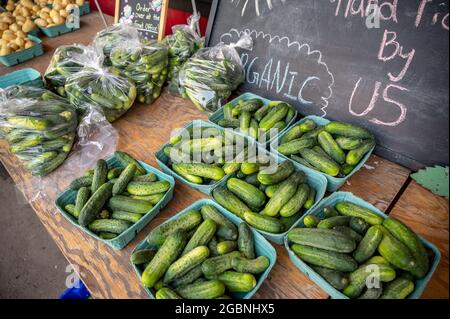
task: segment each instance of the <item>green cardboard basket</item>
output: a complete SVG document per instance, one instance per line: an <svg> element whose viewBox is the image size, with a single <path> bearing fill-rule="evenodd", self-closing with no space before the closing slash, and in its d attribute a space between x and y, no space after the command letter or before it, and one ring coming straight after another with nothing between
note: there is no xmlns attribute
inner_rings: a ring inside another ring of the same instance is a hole
<svg viewBox="0 0 450 319"><path fill-rule="evenodd" d="M313 215L323 219L324 216L323 209L328 206L333 206L337 203L343 201L348 201L361 206L372 211L385 219L389 217L372 205L360 198L348 192L337 192L323 200L314 208L309 213L304 215L297 223L295 227L305 228L303 221L306 215ZM296 266L297 268L318 285L328 294L335 299L349 299L348 297L333 287L307 264L300 259L290 248L288 237L286 235L284 242L291 260ZM440 252L436 246L419 236L420 239L426 249L432 251L433 255L430 261L430 268L428 273L423 279L416 280L415 285L415 289L408 297L408 299L419 299L425 289L437 267L441 258Z"/></svg>
<svg viewBox="0 0 450 319"><path fill-rule="evenodd" d="M167 181L171 184L169 189L159 203L155 205L152 209L143 216L140 220L114 239L106 240L99 237L94 233L87 229L80 226L74 217L66 211L64 207L68 204L75 202L77 191L67 189L56 198L56 206L64 217L75 226L96 239L117 250L123 249L160 211L162 209L168 204L173 197L175 182L173 178L161 172L155 168L141 161L138 161L147 173L153 173L161 180ZM107 159L108 167L121 167L120 162L113 156Z"/></svg>
<svg viewBox="0 0 450 319"><path fill-rule="evenodd" d="M4 89L10 86L16 85L36 87L39 88L43 88L44 86L41 74L36 70L32 68L26 68L19 70L0 76L0 88Z"/></svg>
<svg viewBox="0 0 450 319"><path fill-rule="evenodd" d="M15 52L5 56L0 56L0 63L8 67L10 67L29 60L35 57L40 56L44 54L42 43L40 39L32 35L28 35L28 38L36 44L31 47L17 52Z"/></svg>
<svg viewBox="0 0 450 319"><path fill-rule="evenodd" d="M291 161L297 166L309 171L314 171L319 173L326 177L328 181L328 186L327 190L330 192L334 192L338 190L348 179L361 169L370 157L375 147L374 147L365 155L357 166L353 170L350 174L342 178L334 177L329 175L307 167L293 160L278 152L277 145L279 145L279 141L286 135L287 131L280 135L278 139L272 142L270 146L270 150L274 153L283 158ZM309 119L309 120L313 120L317 124L322 126L326 125L331 122L324 118L316 116L307 116L300 121L292 125L291 128L304 122Z"/></svg>
<svg viewBox="0 0 450 319"><path fill-rule="evenodd" d="M276 252L272 245L262 236L254 230L252 230L254 238L256 256L265 256L269 258L270 264L264 273L255 276L257 280L257 284L253 289L253 290L247 293L231 293L230 296L234 299L251 299L258 290L264 281L266 280L276 261ZM201 208L206 205L212 205L224 216L237 226L242 222L239 218L232 214L210 199L203 199L194 203L179 213L172 217L166 222L173 220L187 213L192 210L200 211ZM144 239L134 250L133 252L144 249L157 248L157 247L151 245ZM135 271L139 279L142 277L143 269L136 265L132 264ZM150 298L155 300L155 290L144 287Z"/></svg>
<svg viewBox="0 0 450 319"><path fill-rule="evenodd" d="M56 26L48 27L39 27L39 28L46 36L50 38L57 37L64 34L75 31L80 29L80 27L67 27L66 24L61 24Z"/></svg>

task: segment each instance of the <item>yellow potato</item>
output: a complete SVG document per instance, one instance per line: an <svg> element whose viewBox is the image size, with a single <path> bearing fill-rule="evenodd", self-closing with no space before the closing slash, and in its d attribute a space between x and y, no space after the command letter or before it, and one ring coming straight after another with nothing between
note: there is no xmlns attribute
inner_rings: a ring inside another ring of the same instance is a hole
<svg viewBox="0 0 450 319"><path fill-rule="evenodd" d="M30 9L29 9L25 7L24 6L21 10L21 13L23 17L28 17L32 14L30 14Z"/></svg>
<svg viewBox="0 0 450 319"><path fill-rule="evenodd" d="M11 30L15 32L16 32L21 29L18 25L17 23L14 23L10 25L9 28Z"/></svg>
<svg viewBox="0 0 450 319"><path fill-rule="evenodd" d="M10 42L4 39L0 39L0 47L6 46L6 45Z"/></svg>
<svg viewBox="0 0 450 319"><path fill-rule="evenodd" d="M38 5L33 5L32 10L34 12L38 12L40 10L40 6Z"/></svg>
<svg viewBox="0 0 450 319"><path fill-rule="evenodd" d="M60 16L53 18L53 21L55 25L59 25L64 23L65 21L65 19Z"/></svg>
<svg viewBox="0 0 450 319"><path fill-rule="evenodd" d="M19 27L21 28L23 26L24 22L22 21L18 21L16 22Z"/></svg>
<svg viewBox="0 0 450 319"><path fill-rule="evenodd" d="M45 19L39 18L35 20L34 19L34 23L39 26L42 27L46 27L48 23L47 22Z"/></svg>
<svg viewBox="0 0 450 319"><path fill-rule="evenodd" d="M60 12L54 9L53 8L50 12L50 17L53 19L57 17L60 17L59 13Z"/></svg>
<svg viewBox="0 0 450 319"><path fill-rule="evenodd" d="M19 48L19 46L14 42L12 41L8 43L7 47L8 47L13 51L17 51Z"/></svg>
<svg viewBox="0 0 450 319"><path fill-rule="evenodd" d="M27 41L25 41L25 47L24 45L25 49L32 47L34 44L35 43L30 40Z"/></svg>
<svg viewBox="0 0 450 319"><path fill-rule="evenodd" d="M25 39L27 36L25 32L21 30L16 32L16 36L19 38Z"/></svg>
<svg viewBox="0 0 450 319"><path fill-rule="evenodd" d="M17 16L16 18L16 22L22 21L23 23L27 18L23 16Z"/></svg>
<svg viewBox="0 0 450 319"><path fill-rule="evenodd" d="M7 33L6 32L5 30L2 35L2 39L3 39L9 42L10 41L14 40L17 37L13 34Z"/></svg>
<svg viewBox="0 0 450 319"><path fill-rule="evenodd" d="M52 10L48 7L45 7L40 10L42 12L47 12L48 13Z"/></svg>
<svg viewBox="0 0 450 319"><path fill-rule="evenodd" d="M46 19L50 17L49 13L48 12L44 12L42 10L39 14L39 17L43 19Z"/></svg>
<svg viewBox="0 0 450 319"><path fill-rule="evenodd" d="M36 24L32 21L28 19L23 25L22 27L22 31L26 33L30 32L31 31L36 28Z"/></svg>
<svg viewBox="0 0 450 319"><path fill-rule="evenodd" d="M4 22L0 22L0 30L3 31L8 29L9 27L9 25L8 24Z"/></svg>
<svg viewBox="0 0 450 319"><path fill-rule="evenodd" d="M12 3L8 3L5 8L6 10L10 12L14 11L15 7L16 6Z"/></svg>
<svg viewBox="0 0 450 319"><path fill-rule="evenodd" d="M11 16L7 15L9 16L5 16L2 20L4 20L1 22L4 22L8 24L8 25L13 23L15 19Z"/></svg>
<svg viewBox="0 0 450 319"><path fill-rule="evenodd" d="M21 0L21 2L22 6L23 6L30 9L34 6L34 2L30 0Z"/></svg>
<svg viewBox="0 0 450 319"><path fill-rule="evenodd" d="M14 41L14 42L19 48L23 48L25 44L25 42L23 38L17 37Z"/></svg>
<svg viewBox="0 0 450 319"><path fill-rule="evenodd" d="M8 55L12 53L12 50L6 45L5 45L1 47L0 52L0 56L4 56Z"/></svg>
<svg viewBox="0 0 450 319"><path fill-rule="evenodd" d="M53 19L49 17L49 18L46 19L47 24L52 24L53 23Z"/></svg>
<svg viewBox="0 0 450 319"><path fill-rule="evenodd" d="M60 16L64 18L68 18L67 17L69 14L69 12L64 9L63 9L59 11Z"/></svg>
<svg viewBox="0 0 450 319"><path fill-rule="evenodd" d="M75 4L79 6L80 6L84 5L85 1L83 0L75 0Z"/></svg>

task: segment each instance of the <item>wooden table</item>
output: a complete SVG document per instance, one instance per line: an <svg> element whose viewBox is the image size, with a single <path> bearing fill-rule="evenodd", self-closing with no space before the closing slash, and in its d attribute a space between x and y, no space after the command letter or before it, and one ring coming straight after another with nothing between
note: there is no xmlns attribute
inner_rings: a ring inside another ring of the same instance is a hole
<svg viewBox="0 0 450 319"><path fill-rule="evenodd" d="M59 214L54 204L57 193L67 187L72 178L77 176L76 168L65 165L45 178L41 181L33 177L23 168L15 157L8 152L6 142L0 141L0 159L15 182L20 188L42 222L68 261L79 269L79 274L94 298L148 298L129 261L131 251L153 228L192 203L207 196L179 182L176 184L174 198L164 210L123 250L116 251L88 236L73 226ZM448 221L448 201L433 194L412 182L409 177L409 170L374 155L362 169L349 180L342 190L352 192L390 214L399 218L411 226L414 230L439 247L442 254L442 261L423 297L428 298L448 298L448 250L449 244ZM151 106L136 105L123 117L113 124L119 135L118 149L128 152L137 158L157 167L154 154L168 139L172 130L183 126L194 119L206 119L207 115L200 113L190 102L164 94ZM274 245L277 251L277 264L254 298L291 298L295 299L312 298L328 298L327 294L300 272L291 262L283 246ZM53 39L44 39L46 55L12 68L0 67L1 74L25 67L33 67L44 73L55 48L62 44L73 43L89 43L102 26L98 13L92 13L82 18L82 30Z"/></svg>

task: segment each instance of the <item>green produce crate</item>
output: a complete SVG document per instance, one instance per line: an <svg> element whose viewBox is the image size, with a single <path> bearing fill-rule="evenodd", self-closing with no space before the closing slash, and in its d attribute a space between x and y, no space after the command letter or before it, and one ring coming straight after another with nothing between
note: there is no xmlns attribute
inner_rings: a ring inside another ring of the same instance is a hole
<svg viewBox="0 0 450 319"><path fill-rule="evenodd" d="M31 35L37 37L39 33L39 29L40 28L36 27L35 28L26 34Z"/></svg>
<svg viewBox="0 0 450 319"><path fill-rule="evenodd" d="M370 157L375 147L366 154L359 163L350 174L343 178L333 177L329 175L307 167L293 160L278 152L277 147L276 149L275 144L278 145L279 141L286 135L287 131L281 134L277 140L272 142L270 146L270 150L274 153L285 159L291 160L295 165L309 171L314 171L319 173L326 177L328 181L328 186L327 190L330 192L334 192L338 190L348 179L361 169ZM309 119L314 121L317 124L323 126L331 122L324 118L316 116L307 116L300 121L292 125L291 128L304 122Z"/></svg>
<svg viewBox="0 0 450 319"><path fill-rule="evenodd" d="M87 229L80 226L72 215L67 212L64 207L68 204L75 202L77 192L67 188L63 193L59 194L55 202L58 209L65 218L75 226L96 239L117 250L123 249L160 211L162 209L168 204L173 197L175 182L173 178L161 172L155 168L141 161L138 161L147 173L153 173L161 180L167 181L171 184L169 189L159 203L157 204L136 223L134 224L124 232L115 238L110 240L105 240L99 237L94 233ZM113 167L121 167L120 162L113 156L107 159L108 166Z"/></svg>
<svg viewBox="0 0 450 319"><path fill-rule="evenodd" d="M38 71L32 68L27 68L19 70L0 76L0 88L4 89L10 86L17 85L28 86L40 88L43 88L44 86L41 75Z"/></svg>
<svg viewBox="0 0 450 319"><path fill-rule="evenodd" d="M270 104L270 100L261 97L252 93L245 93L228 103L226 103L235 106L238 104L240 100L259 99L263 101L265 106L266 105ZM224 118L223 107L213 113L209 118L209 122L210 122L218 126L218 122ZM250 140L254 141L260 146L265 148L266 146L271 144L278 137L274 137L264 143L260 143L251 137L240 132L236 131L236 133L246 137ZM292 126L298 115L297 111L296 114L292 120L288 124L285 129L280 132L279 131L279 135L284 134Z"/></svg>
<svg viewBox="0 0 450 319"><path fill-rule="evenodd" d="M46 36L51 38L56 37L62 35L66 33L72 32L80 29L80 27L74 27L70 28L65 25L67 24L60 24L62 25L58 25L51 27L47 28L43 27L39 27L39 28Z"/></svg>
<svg viewBox="0 0 450 319"><path fill-rule="evenodd" d="M307 214L300 219L295 226L296 227L305 228L303 221L306 215L313 215L323 219L323 209L328 206L333 206L337 203L343 201L348 201L361 206L372 211L385 219L389 217L372 205L360 198L348 192L337 192L323 200ZM291 261L295 264L297 268L318 285L328 294L335 299L350 299L339 291L334 288L308 265L304 262L291 250L287 236L286 236L284 240L285 247L289 254ZM437 247L420 236L419 237L426 249L432 251L433 255L432 259L430 261L430 269L426 277L415 281L415 289L408 297L408 299L419 299L433 275L438 265L441 258L441 254Z"/></svg>
<svg viewBox="0 0 450 319"><path fill-rule="evenodd" d="M38 38L32 35L28 35L28 38L32 40L35 44L33 47L16 52L10 54L5 56L0 56L0 61L4 66L10 67L29 60L35 57L43 55L44 51L43 50L42 41Z"/></svg>
<svg viewBox="0 0 450 319"><path fill-rule="evenodd" d="M305 212L304 215L313 210L319 203L325 195L327 187L327 181L325 177L321 174L313 170L306 170L302 167L296 167L296 171L302 171L306 174L309 185L313 186L316 191L315 203L314 206ZM256 229L249 225L251 227L255 230L262 234L264 237L273 242L283 246L284 238L289 230L295 226L293 226L287 231L283 233L279 234L275 234ZM258 148L260 152L264 152L271 155L275 157L278 163L284 162L285 160L269 152L262 148ZM216 188L226 188L226 181L222 181ZM227 210L230 214L234 214ZM214 199L211 194L212 199ZM236 216L236 218L241 219Z"/></svg>
<svg viewBox="0 0 450 319"><path fill-rule="evenodd" d="M170 159L164 152L163 149L171 144L166 144L155 154L157 162L163 172L172 176L179 180L183 183L186 184L192 188L196 189L205 194L210 195L212 190L223 182L229 179L232 175L226 175L223 179L212 184L206 185L201 185L192 183L188 181L179 175L170 168L168 164ZM196 120L186 126L185 128L188 129L195 125L201 127L208 127L217 128L223 130L220 126L210 123L199 120Z"/></svg>
<svg viewBox="0 0 450 319"><path fill-rule="evenodd" d="M263 255L270 259L270 264L264 273L255 276L257 280L257 284L253 290L247 293L233 293L229 295L234 299L251 299L258 290L264 281L266 280L276 261L276 252L272 245L262 236L254 230L252 230L254 238L256 255L261 256ZM224 216L237 226L242 222L239 218L232 214L210 199L204 199L196 202L191 205L168 220L166 222L177 218L187 213L192 210L200 211L201 208L206 205L212 205ZM144 239L134 250L133 252L144 249L158 248L151 245ZM136 265L132 264L139 279L139 281L141 277L144 270ZM151 299L155 299L155 290L144 287Z"/></svg>
<svg viewBox="0 0 450 319"><path fill-rule="evenodd" d="M85 2L85 4L81 6L79 6L80 14L80 16L82 16L90 13L91 11L90 7L90 3L89 2Z"/></svg>

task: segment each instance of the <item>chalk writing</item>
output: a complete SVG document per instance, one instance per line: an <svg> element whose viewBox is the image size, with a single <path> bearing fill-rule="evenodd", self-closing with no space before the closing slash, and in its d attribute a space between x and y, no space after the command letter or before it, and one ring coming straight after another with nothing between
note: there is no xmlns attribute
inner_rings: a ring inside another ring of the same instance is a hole
<svg viewBox="0 0 450 319"><path fill-rule="evenodd" d="M156 0L143 2L128 0L120 12L120 17L119 21L126 23L134 23L137 27L139 29L139 33L145 37L154 39L158 37L159 28L160 24L160 19L162 0Z"/></svg>

